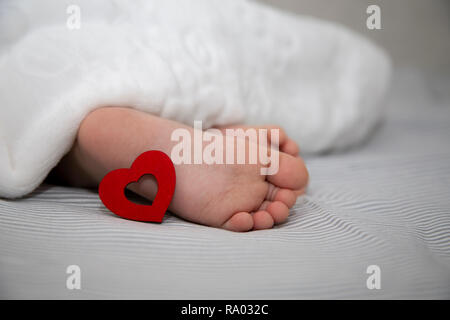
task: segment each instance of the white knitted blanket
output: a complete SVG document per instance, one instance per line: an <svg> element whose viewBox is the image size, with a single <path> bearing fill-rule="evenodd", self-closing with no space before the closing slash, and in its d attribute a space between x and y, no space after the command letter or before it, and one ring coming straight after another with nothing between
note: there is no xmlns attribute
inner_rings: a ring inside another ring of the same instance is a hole
<svg viewBox="0 0 450 320"><path fill-rule="evenodd" d="M127 106L193 125L193 120L202 120L206 126L244 122L262 124L271 123L280 125L299 142L303 152L314 152L346 147L363 139L374 125L380 114L380 100L388 84L390 64L385 54L369 41L337 25L306 17L293 16L262 5L247 1L195 0L96 1L84 0L59 1L5 0L0 3L0 197L18 197L33 191L70 148L82 119L93 109L104 106Z"/></svg>

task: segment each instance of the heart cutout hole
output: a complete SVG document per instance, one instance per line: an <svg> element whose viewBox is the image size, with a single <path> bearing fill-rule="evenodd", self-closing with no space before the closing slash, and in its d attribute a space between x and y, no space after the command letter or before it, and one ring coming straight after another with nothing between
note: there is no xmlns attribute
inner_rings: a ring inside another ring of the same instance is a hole
<svg viewBox="0 0 450 320"><path fill-rule="evenodd" d="M132 182L125 187L124 193L127 200L136 204L143 205L152 205L152 200L149 199L154 199L157 193L158 189L158 184L156 178L151 174L145 174L136 182Z"/></svg>

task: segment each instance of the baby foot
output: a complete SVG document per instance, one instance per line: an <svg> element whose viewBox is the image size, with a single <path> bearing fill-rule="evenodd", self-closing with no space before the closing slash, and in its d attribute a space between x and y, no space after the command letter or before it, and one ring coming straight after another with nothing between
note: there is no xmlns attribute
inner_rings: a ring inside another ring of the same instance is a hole
<svg viewBox="0 0 450 320"><path fill-rule="evenodd" d="M297 143L292 139L288 136L284 129L279 126L275 125L263 125L259 126L241 125L229 125L225 126L221 126L215 127L220 130L225 134L227 129L241 129L245 130L250 129L257 129L255 130L264 129L268 131L267 141L268 144L273 143L271 134L273 129L278 130L278 147L280 151L291 155L299 158L300 149ZM305 193L305 186L301 187L303 188L297 190L293 190L296 196L297 197ZM258 143L257 138L254 142Z"/></svg>
<svg viewBox="0 0 450 320"><path fill-rule="evenodd" d="M286 134L286 132L281 127L274 125L251 126L247 125L231 125L227 126L220 126L215 128L221 130L226 135L226 129L241 129L245 130L250 129L255 129L257 130L262 129L266 129L268 134L268 143L272 142L271 141L271 133L273 129L278 130L279 135L278 146L280 151L289 154L293 156L298 156L300 151L298 144Z"/></svg>
<svg viewBox="0 0 450 320"><path fill-rule="evenodd" d="M267 229L286 220L290 209L295 203L297 197L307 185L308 174L302 159L296 155L297 151L288 137L280 138L280 144L286 152L279 152L279 171L273 175L261 175L262 164L183 164L175 165L177 179L175 192L169 210L184 219L204 225L235 231L243 231ZM103 108L95 111L86 117L80 127L75 145L70 152L61 162L57 170L70 184L80 186L97 186L105 174L114 169L129 167L135 158L143 152L149 150L160 150L169 155L176 143L171 140L171 134L175 129L184 128L193 135L195 129L180 123L127 108ZM149 199L153 199L157 191L157 184L151 176L144 176L136 184L128 186L131 190ZM247 150L256 141L246 141Z"/></svg>

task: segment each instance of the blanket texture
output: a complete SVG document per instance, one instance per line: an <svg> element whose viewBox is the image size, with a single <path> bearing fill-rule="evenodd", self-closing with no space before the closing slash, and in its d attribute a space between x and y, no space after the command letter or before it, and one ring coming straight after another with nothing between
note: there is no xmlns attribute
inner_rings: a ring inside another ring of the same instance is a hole
<svg viewBox="0 0 450 320"><path fill-rule="evenodd" d="M194 120L202 120L205 127L242 122L263 124L272 123L281 125L298 141L305 152L316 152L345 147L361 141L373 127L380 115L379 102L387 86L391 65L384 52L365 39L337 25L310 18L290 15L256 3L239 0L226 1L212 0L90 1L86 0L56 1L7 0L0 3L0 197L21 197L36 188L72 145L80 122L90 111L103 106L127 106L192 125Z"/></svg>

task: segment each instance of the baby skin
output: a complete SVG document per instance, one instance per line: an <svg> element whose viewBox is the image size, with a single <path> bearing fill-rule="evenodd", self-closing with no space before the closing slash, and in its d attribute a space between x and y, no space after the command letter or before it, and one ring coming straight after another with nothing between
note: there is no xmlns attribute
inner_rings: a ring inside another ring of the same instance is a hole
<svg viewBox="0 0 450 320"><path fill-rule="evenodd" d="M304 191L308 182L308 173L302 159L298 156L299 150L297 144L280 129L279 146L279 168L276 174L266 176L261 174L261 164L175 164L176 176L176 188L169 210L183 219L209 226L240 232L272 228L276 224L283 223L288 218L289 210ZM184 128L190 131L192 135L195 129L180 123L128 108L109 107L95 110L86 117L80 126L76 141L70 152L63 158L55 170L56 174L70 185L80 187L96 187L108 172L120 168L128 168L141 153L150 150L160 150L171 156L172 148L179 142L171 141L171 133L178 128ZM139 181L127 187L134 192L150 200L156 196L157 184L151 176L143 176ZM225 133L225 128L249 128L245 126L230 126L217 128ZM246 149L252 144L259 143L258 141L246 141ZM256 128L279 128L273 126L255 127Z"/></svg>

